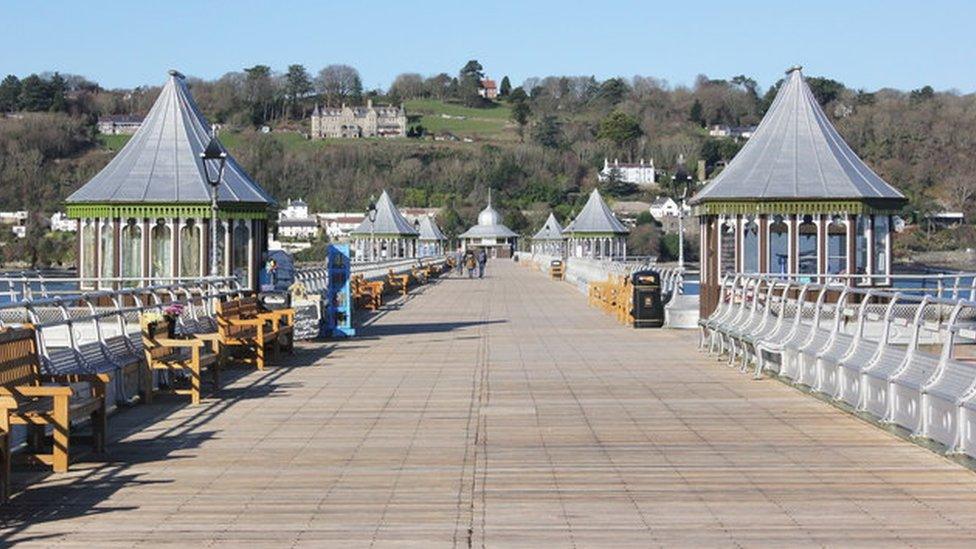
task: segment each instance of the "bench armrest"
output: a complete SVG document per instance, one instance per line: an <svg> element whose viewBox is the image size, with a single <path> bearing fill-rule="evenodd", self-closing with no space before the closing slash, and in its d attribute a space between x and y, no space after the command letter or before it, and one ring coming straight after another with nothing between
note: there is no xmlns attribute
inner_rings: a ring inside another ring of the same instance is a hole
<svg viewBox="0 0 976 549"><path fill-rule="evenodd" d="M100 374L41 374L42 381L68 384L71 383L87 382L97 385L103 385L108 383L112 380L109 374L102 373Z"/></svg>
<svg viewBox="0 0 976 549"><path fill-rule="evenodd" d="M265 320L260 318L235 318L231 319L226 319L224 320L228 325L233 326L246 326L263 327L265 324Z"/></svg>
<svg viewBox="0 0 976 549"><path fill-rule="evenodd" d="M13 387L0 387L0 396L6 396L45 397L70 396L74 393L72 388L67 386L15 386Z"/></svg>

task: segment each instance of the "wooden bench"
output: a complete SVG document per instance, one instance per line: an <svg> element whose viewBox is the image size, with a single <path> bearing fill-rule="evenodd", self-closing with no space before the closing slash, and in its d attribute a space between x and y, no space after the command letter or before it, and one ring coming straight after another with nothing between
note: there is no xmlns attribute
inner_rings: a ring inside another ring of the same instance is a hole
<svg viewBox="0 0 976 549"><path fill-rule="evenodd" d="M391 268L387 275L387 282L394 290L398 290L402 296L408 295L410 274L395 274Z"/></svg>
<svg viewBox="0 0 976 549"><path fill-rule="evenodd" d="M294 350L294 310L289 308L283 309L268 309L263 306L256 296L247 296L239 299L239 315L243 318L262 318L269 319L276 338L274 343L276 353L282 346L290 352Z"/></svg>
<svg viewBox="0 0 976 549"><path fill-rule="evenodd" d="M22 328L11 328L0 332L0 396L15 398L16 406L8 411L8 425L27 425L30 455L32 459L52 467L55 472L68 471L71 423L87 418L91 420L94 450L99 454L105 451L107 425L105 397L105 385L110 379L107 374L68 374L50 375L42 373L34 328L29 325ZM53 447L50 453L41 453L41 443L48 425L53 426ZM9 455L9 436L4 454Z"/></svg>
<svg viewBox="0 0 976 549"><path fill-rule="evenodd" d="M361 307L374 311L378 310L382 305L382 297L385 285L383 281L368 281L361 275L354 275L351 280L351 291L356 304Z"/></svg>
<svg viewBox="0 0 976 549"><path fill-rule="evenodd" d="M266 356L265 347L269 345L273 347L277 340L277 335L273 328L271 319L265 316L247 318L246 313L248 309L244 308L245 316L241 316L242 308L242 303L240 299L233 299L222 302L218 302L216 306L216 316L218 327L218 339L220 346L220 368L229 356L229 349L239 348L249 351L251 356L236 359L241 362L255 365L258 370L263 370L266 363Z"/></svg>
<svg viewBox="0 0 976 549"><path fill-rule="evenodd" d="M152 404L154 394L161 392L154 387L154 371L186 371L190 377L190 389L173 388L166 392L171 394L190 395L192 405L200 404L201 382L201 372L204 367L209 368L213 381L214 391L219 390L220 380L219 340L211 339L209 343L202 338L191 335L175 338L169 338L169 322L165 320L150 322L140 319L146 371L142 377L144 402ZM188 355L184 350L190 350Z"/></svg>

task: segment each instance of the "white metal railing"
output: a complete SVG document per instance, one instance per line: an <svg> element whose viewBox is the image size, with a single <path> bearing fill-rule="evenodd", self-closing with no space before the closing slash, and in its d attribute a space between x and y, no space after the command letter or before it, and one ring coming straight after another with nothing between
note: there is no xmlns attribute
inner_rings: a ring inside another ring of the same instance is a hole
<svg viewBox="0 0 976 549"><path fill-rule="evenodd" d="M701 321L704 346L717 353L727 352L732 365L738 355L743 370L754 363L756 376L767 370L788 383L799 385L843 403L886 424L897 425L917 437L939 443L945 451L976 457L976 342L976 300L972 299L970 274L938 275L934 284L920 285L918 281L928 275L892 275L893 288L865 288L856 286L850 278L812 282L787 276L730 275L722 282L719 305L711 316Z"/></svg>
<svg viewBox="0 0 976 549"><path fill-rule="evenodd" d="M78 294L28 299L13 303L0 304L0 328L28 323L34 326L43 368L50 373L113 373L113 382L110 388L110 402L130 400L122 372L124 365L143 360L138 316L149 310L159 310L166 305L178 303L184 306L178 325L184 330L201 322L204 316L213 317L213 303L220 298L239 295L242 291L234 277L215 277L136 288L91 291Z"/></svg>
<svg viewBox="0 0 976 549"><path fill-rule="evenodd" d="M376 262L352 262L350 268L351 274L362 275L369 280L384 279L391 270L396 274L406 273L419 266L441 265L446 261L446 257L431 257L389 260ZM295 281L303 284L308 292L321 292L326 290L328 286L328 269L325 263L308 263L297 266L295 272Z"/></svg>
<svg viewBox="0 0 976 549"><path fill-rule="evenodd" d="M136 288L156 286L164 284L196 283L202 280L225 281L236 277L87 277L47 276L35 273L23 273L16 275L0 275L0 298L8 302L16 302L32 299L40 299L57 296L79 295L85 293L103 290L116 290L124 288Z"/></svg>

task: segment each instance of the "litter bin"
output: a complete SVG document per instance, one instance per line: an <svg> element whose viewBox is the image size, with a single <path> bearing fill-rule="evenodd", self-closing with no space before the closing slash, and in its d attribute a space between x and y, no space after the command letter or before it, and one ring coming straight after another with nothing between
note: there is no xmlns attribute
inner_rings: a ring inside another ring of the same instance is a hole
<svg viewBox="0 0 976 549"><path fill-rule="evenodd" d="M562 260L551 260L549 268L549 273L552 279L561 280L564 278L564 264Z"/></svg>
<svg viewBox="0 0 976 549"><path fill-rule="evenodd" d="M665 317L661 293L660 276L656 271L639 271L632 274L633 304L632 314L635 328L659 328L663 326Z"/></svg>

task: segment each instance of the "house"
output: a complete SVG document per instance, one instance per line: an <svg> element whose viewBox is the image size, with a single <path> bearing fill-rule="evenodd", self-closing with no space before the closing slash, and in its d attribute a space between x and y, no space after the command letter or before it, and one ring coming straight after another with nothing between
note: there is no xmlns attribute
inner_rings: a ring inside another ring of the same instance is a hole
<svg viewBox="0 0 976 549"><path fill-rule="evenodd" d="M77 220L68 218L67 215L62 212L55 212L50 219L50 227L52 231L65 232L77 232Z"/></svg>
<svg viewBox="0 0 976 549"><path fill-rule="evenodd" d="M97 124L98 132L107 135L130 135L135 133L141 126L143 121L143 117L127 115L110 115L100 117Z"/></svg>
<svg viewBox="0 0 976 549"><path fill-rule="evenodd" d="M321 108L316 104L311 116L311 138L351 138L374 137L405 137L407 129L407 117L403 106L397 107L391 105L374 107L370 98L365 107L351 107L344 104L339 108Z"/></svg>
<svg viewBox="0 0 976 549"><path fill-rule="evenodd" d="M360 225L365 218L365 214L361 212L330 212L316 214L319 223L324 229L330 241L341 241L347 239L351 231Z"/></svg>
<svg viewBox="0 0 976 549"><path fill-rule="evenodd" d="M289 199L286 207L279 212L278 227L278 233L279 237L299 239L310 239L315 237L318 233L319 226L316 217L309 216L307 203L300 199L294 201Z"/></svg>
<svg viewBox="0 0 976 549"><path fill-rule="evenodd" d="M713 125L709 129L709 136L718 138L747 139L751 138L758 127L754 125L744 126Z"/></svg>
<svg viewBox="0 0 976 549"><path fill-rule="evenodd" d="M498 89L495 81L486 77L485 79L481 80L481 87L479 90L479 94L482 98L493 100L498 97Z"/></svg>
<svg viewBox="0 0 976 549"><path fill-rule="evenodd" d="M27 211L6 211L4 212L0 212L0 225L10 226L12 231L18 238L22 238L26 237L26 226L29 215Z"/></svg>
<svg viewBox="0 0 976 549"><path fill-rule="evenodd" d="M936 228L948 228L960 226L964 223L964 212L941 211L928 214L924 218L929 229Z"/></svg>
<svg viewBox="0 0 976 549"><path fill-rule="evenodd" d="M617 158L613 163L609 163L609 159L605 158L604 166L600 171L597 179L601 182L609 181L614 175L620 181L634 184L640 186L650 186L655 184L656 180L656 174L653 159L646 163L644 159L640 159L639 163L621 163Z"/></svg>
<svg viewBox="0 0 976 549"><path fill-rule="evenodd" d="M650 213L655 220L661 224L662 230L665 234L675 233L679 232L680 220L680 216L682 212L682 207L673 199L669 197L657 197L652 203L649 209ZM684 218L690 217L691 210L689 206L684 205ZM688 225L694 225L689 223Z"/></svg>

